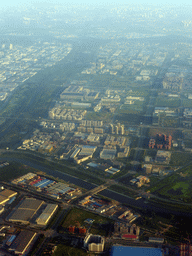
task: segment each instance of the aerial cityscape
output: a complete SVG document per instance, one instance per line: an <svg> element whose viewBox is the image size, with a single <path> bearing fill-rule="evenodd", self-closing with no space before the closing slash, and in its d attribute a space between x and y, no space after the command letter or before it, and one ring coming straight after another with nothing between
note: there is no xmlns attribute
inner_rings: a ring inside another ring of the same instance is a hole
<svg viewBox="0 0 192 256"><path fill-rule="evenodd" d="M24 5L19 8L1 9L0 26L0 158L0 255L25 255L34 256L47 255L60 256L65 255L146 256L188 256L192 255L192 123L192 10L190 6L114 5L100 6L50 4L45 6Z"/></svg>

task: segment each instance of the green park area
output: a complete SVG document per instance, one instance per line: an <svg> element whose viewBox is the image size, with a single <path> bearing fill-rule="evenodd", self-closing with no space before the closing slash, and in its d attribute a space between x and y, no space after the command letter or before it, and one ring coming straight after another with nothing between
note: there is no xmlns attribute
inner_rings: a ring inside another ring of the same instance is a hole
<svg viewBox="0 0 192 256"><path fill-rule="evenodd" d="M143 107L145 106L144 102L137 100L132 104L125 104L120 106L118 110L118 113L129 113L129 112L131 113L136 111L137 112L141 112L143 111Z"/></svg>
<svg viewBox="0 0 192 256"><path fill-rule="evenodd" d="M160 114L159 116L159 120L158 122L160 126L167 127L173 127L177 128L179 124L179 120L180 121L178 117L172 116L166 116L166 114Z"/></svg>
<svg viewBox="0 0 192 256"><path fill-rule="evenodd" d="M192 108L192 100L190 99L183 99L182 104L183 107L188 108Z"/></svg>
<svg viewBox="0 0 192 256"><path fill-rule="evenodd" d="M88 120L101 120L109 122L111 121L114 115L114 114L108 111L104 110L105 111L97 112L87 112L86 116L84 117Z"/></svg>
<svg viewBox="0 0 192 256"><path fill-rule="evenodd" d="M78 256L76 255L80 256L84 256L87 255L87 252L86 252L81 249L72 247L66 244L65 245L63 241L62 244L58 244L57 247L56 251L51 255L56 256Z"/></svg>
<svg viewBox="0 0 192 256"><path fill-rule="evenodd" d="M7 182L19 177L20 176L21 176L31 171L31 169L25 168L27 167L18 163L12 163L7 166L3 166L5 167L0 168L0 173L1 181L3 181Z"/></svg>
<svg viewBox="0 0 192 256"><path fill-rule="evenodd" d="M179 98L160 96L159 95L156 99L155 106L158 107L162 107L177 108L181 105L181 100Z"/></svg>
<svg viewBox="0 0 192 256"><path fill-rule="evenodd" d="M143 119L143 117L140 111L135 110L131 110L128 112L129 111L125 111L125 113L118 113L115 118L115 121L118 122L126 124L132 124L139 125L140 123Z"/></svg>
<svg viewBox="0 0 192 256"><path fill-rule="evenodd" d="M191 153L183 152L172 152L171 157L170 165L179 166L183 166L190 163L191 161L192 163L192 158Z"/></svg>
<svg viewBox="0 0 192 256"><path fill-rule="evenodd" d="M122 89L127 88L130 84L130 78L125 76L125 77L122 78L118 76L117 77L109 74L97 74L96 76L92 76L92 86L94 87L116 89Z"/></svg>
<svg viewBox="0 0 192 256"><path fill-rule="evenodd" d="M72 208L66 215L63 220L60 227L59 226L59 231L60 233L67 232L68 227L70 226L81 227L83 226L88 229L89 227L90 229L90 231L89 232L93 234L99 234L97 235L107 236L112 229L113 225L113 221L110 219L91 212L89 212L85 210L77 208ZM88 224L84 221L88 219L90 219L94 220L92 224Z"/></svg>

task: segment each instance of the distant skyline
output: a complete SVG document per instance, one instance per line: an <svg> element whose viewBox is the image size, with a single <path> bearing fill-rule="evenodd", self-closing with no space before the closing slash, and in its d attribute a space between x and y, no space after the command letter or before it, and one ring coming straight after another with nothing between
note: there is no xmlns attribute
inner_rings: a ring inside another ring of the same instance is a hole
<svg viewBox="0 0 192 256"><path fill-rule="evenodd" d="M16 6L23 5L39 5L44 6L52 4L54 5L58 4L70 6L71 5L83 5L98 6L123 5L132 5L130 4L137 5L143 5L162 6L166 5L181 6L192 6L192 4L191 0L162 0L158 2L155 2L151 0L133 0L129 1L123 0L111 0L113 1L105 0L99 1L79 0L68 0L64 1L60 0L45 0L47 1L41 0L28 0L30 1L22 0L7 0L0 3L0 7Z"/></svg>

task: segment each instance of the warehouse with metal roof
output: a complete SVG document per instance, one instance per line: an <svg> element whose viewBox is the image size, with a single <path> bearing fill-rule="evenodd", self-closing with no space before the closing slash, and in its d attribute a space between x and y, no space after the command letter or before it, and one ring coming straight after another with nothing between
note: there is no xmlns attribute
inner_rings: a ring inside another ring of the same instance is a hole
<svg viewBox="0 0 192 256"><path fill-rule="evenodd" d="M11 251L14 251L15 254L23 255L25 252L29 247L34 239L36 235L36 233L35 232L24 230L26 231L21 231L20 233L15 239L11 245L12 246L8 249Z"/></svg>
<svg viewBox="0 0 192 256"><path fill-rule="evenodd" d="M47 204L46 208L45 209L40 216L36 219L36 223L39 225L41 225L45 226L49 221L56 211L58 207L58 205L56 204Z"/></svg>
<svg viewBox="0 0 192 256"><path fill-rule="evenodd" d="M42 200L38 200L34 198L24 198L19 204L16 209L14 209L8 217L7 220L13 222L19 222L25 225L29 224L31 219L42 205L43 205L44 201Z"/></svg>
<svg viewBox="0 0 192 256"><path fill-rule="evenodd" d="M18 207L18 209L26 209L30 210L37 211L43 203L44 202L43 200L39 200L34 198L30 198L26 197L25 199L24 197L24 201L23 199L21 203Z"/></svg>
<svg viewBox="0 0 192 256"><path fill-rule="evenodd" d="M17 192L7 189L3 189L5 190L1 190L0 193L0 205L4 204L5 203L11 199L13 197L17 195Z"/></svg>

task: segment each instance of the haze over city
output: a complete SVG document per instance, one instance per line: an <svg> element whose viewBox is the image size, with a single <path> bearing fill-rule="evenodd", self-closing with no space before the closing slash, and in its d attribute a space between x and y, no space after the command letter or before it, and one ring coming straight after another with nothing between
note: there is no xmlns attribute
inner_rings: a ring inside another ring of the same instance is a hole
<svg viewBox="0 0 192 256"><path fill-rule="evenodd" d="M191 3L187 1L162 1L155 4L149 1L119 1L72 1L63 3L62 1L8 1L0 4L0 177L0 255L79 255L99 255L114 256L118 255L161 256L192 255L192 196L192 75L192 20Z"/></svg>

